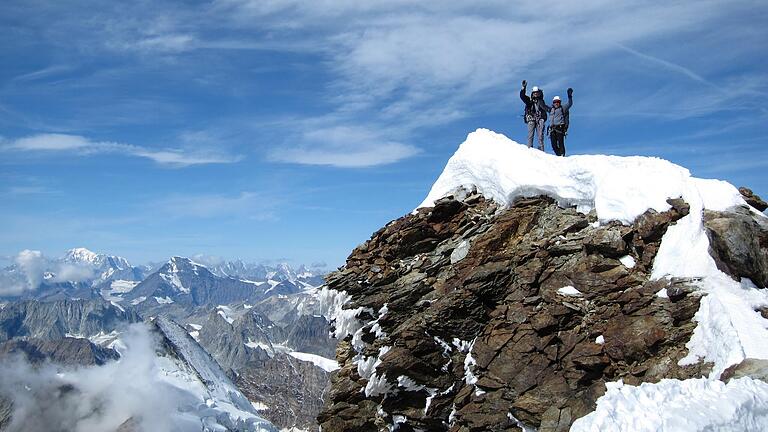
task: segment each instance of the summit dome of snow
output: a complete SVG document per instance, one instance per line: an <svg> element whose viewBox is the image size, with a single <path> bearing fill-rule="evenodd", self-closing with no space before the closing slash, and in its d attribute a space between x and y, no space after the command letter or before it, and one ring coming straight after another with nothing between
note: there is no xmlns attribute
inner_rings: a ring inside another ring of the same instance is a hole
<svg viewBox="0 0 768 432"><path fill-rule="evenodd" d="M469 135L451 158L426 198L418 207L431 207L437 199L451 194L459 188L476 188L478 192L502 205L509 205L515 198L542 195L553 197L561 206L575 206L584 213L594 208L601 222L613 220L629 223L649 208L661 212L671 208L666 199L682 197L689 203L702 200L705 207L712 210L724 210L734 205L746 204L738 190L727 182L694 178L687 169L662 159L653 157L627 157L596 155L580 155L563 158L521 145L500 134L484 129L479 129Z"/></svg>

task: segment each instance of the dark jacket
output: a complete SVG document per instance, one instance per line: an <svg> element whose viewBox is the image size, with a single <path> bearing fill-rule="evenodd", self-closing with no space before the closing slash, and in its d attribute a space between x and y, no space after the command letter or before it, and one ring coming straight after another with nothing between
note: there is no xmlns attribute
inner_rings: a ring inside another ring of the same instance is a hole
<svg viewBox="0 0 768 432"><path fill-rule="evenodd" d="M532 99L525 94L525 89L520 89L520 97L525 105L525 121L527 122L539 119L547 120L547 107L543 100L543 92L541 98Z"/></svg>

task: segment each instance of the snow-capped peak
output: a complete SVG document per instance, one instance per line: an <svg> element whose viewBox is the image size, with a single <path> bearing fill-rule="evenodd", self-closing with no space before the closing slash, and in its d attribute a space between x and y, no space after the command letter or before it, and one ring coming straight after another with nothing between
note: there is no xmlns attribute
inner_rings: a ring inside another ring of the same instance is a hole
<svg viewBox="0 0 768 432"><path fill-rule="evenodd" d="M727 182L694 178L687 169L660 158L635 156L629 157L598 155L583 155L560 157L521 145L500 134L483 128L471 133L449 161L428 195L418 207L431 207L436 200L453 193L459 188L471 189L476 188L478 192L504 206L513 202L516 198L546 195L556 199L562 206L576 206L579 211L586 212L594 209L602 223L613 220L629 223L650 208L660 212L671 209L667 199L682 197L688 202L701 200L704 207L713 210L724 210L731 206L745 204L738 190Z"/></svg>
<svg viewBox="0 0 768 432"><path fill-rule="evenodd" d="M82 247L74 248L67 251L64 257L65 262L66 261L78 263L97 265L100 264L100 256L94 252Z"/></svg>

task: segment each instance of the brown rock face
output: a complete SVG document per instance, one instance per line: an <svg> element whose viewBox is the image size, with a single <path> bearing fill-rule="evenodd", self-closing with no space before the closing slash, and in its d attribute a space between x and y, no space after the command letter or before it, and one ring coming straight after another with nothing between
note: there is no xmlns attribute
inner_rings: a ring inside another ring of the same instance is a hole
<svg viewBox="0 0 768 432"><path fill-rule="evenodd" d="M746 277L751 279L758 287L765 288L768 284L768 223L762 218L754 216L747 207L739 207L729 212L723 212L704 210L704 223L710 242L710 253L720 270L736 278Z"/></svg>
<svg viewBox="0 0 768 432"><path fill-rule="evenodd" d="M332 375L332 387L325 406L318 418L324 432L397 430L518 431L523 423L544 432L568 430L573 421L594 409L595 400L605 392L604 382L621 378L632 384L666 377L685 378L702 374L702 366L684 369L676 365L695 326L691 321L700 300L687 280L649 281L650 267L666 228L688 213L688 205L675 199L669 212L646 212L633 227L614 224L593 227L594 218L556 205L549 197L521 199L504 211L475 193L460 201L449 197L389 224L351 254L344 269L329 276L328 288L349 293L353 300L345 308L363 308L358 317L365 325L357 335L341 342L336 355L342 368ZM371 376L357 363L378 361ZM581 295L566 295L558 291L565 286L575 287ZM629 269L619 259L629 254L636 264ZM666 287L668 299L655 294ZM386 304L387 313L376 314Z"/></svg>
<svg viewBox="0 0 768 432"><path fill-rule="evenodd" d="M762 212L768 209L768 204L759 196L754 193L751 189L744 187L740 187L738 190L744 198L747 203L751 206Z"/></svg>

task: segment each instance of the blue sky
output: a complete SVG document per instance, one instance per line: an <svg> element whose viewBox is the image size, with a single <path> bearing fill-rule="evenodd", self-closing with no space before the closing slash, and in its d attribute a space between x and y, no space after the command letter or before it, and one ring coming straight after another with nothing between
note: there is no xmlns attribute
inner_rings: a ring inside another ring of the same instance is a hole
<svg viewBox="0 0 768 432"><path fill-rule="evenodd" d="M518 91L521 79L543 88L548 98L574 87L574 104L567 147L569 154L597 153L659 156L688 167L695 176L724 179L768 197L768 107L768 3L763 1L567 2L513 1L319 1L277 0L141 1L132 2L9 0L0 2L0 196L0 254L8 259L24 249L36 249L54 257L73 246L121 255L137 263L180 255L204 254L221 257L341 265L351 249L384 224L418 206L466 133L484 126L522 142L526 137Z"/></svg>

